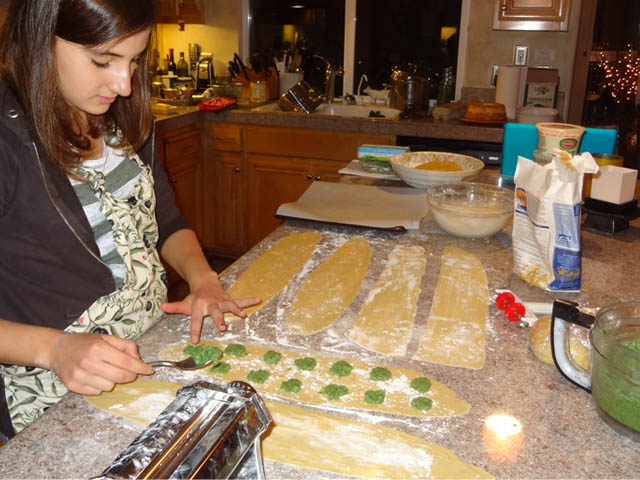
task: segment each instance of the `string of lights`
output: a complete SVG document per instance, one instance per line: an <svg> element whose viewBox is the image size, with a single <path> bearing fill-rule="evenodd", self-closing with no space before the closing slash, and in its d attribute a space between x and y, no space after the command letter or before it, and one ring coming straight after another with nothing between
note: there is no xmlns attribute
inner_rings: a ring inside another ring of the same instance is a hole
<svg viewBox="0 0 640 480"><path fill-rule="evenodd" d="M609 60L602 52L598 63L604 69L604 87L609 90L613 99L619 104L623 102L635 101L638 90L638 86L640 75L640 60L637 51L632 50L631 45L628 45L628 49L620 60L619 58Z"/></svg>

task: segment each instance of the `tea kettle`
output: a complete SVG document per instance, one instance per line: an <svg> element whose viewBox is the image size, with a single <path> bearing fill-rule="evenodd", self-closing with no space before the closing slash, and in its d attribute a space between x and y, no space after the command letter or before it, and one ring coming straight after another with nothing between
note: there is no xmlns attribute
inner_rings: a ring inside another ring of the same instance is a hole
<svg viewBox="0 0 640 480"><path fill-rule="evenodd" d="M564 300L555 300L553 304L550 331L552 354L555 365L566 378L583 389L591 392L598 408L598 412L605 422L620 433L640 442L640 301L632 301L613 304L599 309L595 316L580 309L576 303ZM590 371L584 370L569 354L568 330L569 322L590 329L591 359Z"/></svg>

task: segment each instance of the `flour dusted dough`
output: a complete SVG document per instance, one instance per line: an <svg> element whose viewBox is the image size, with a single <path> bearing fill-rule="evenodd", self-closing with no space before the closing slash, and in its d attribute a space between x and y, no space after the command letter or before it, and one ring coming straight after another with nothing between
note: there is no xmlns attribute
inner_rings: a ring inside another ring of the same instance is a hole
<svg viewBox="0 0 640 480"><path fill-rule="evenodd" d="M397 246L389 254L386 266L376 283L369 293L355 321L346 334L347 338L367 349L386 355L404 355L411 336L420 288L421 281L426 265L425 250L420 246Z"/></svg>
<svg viewBox="0 0 640 480"><path fill-rule="evenodd" d="M554 365L551 348L550 335L551 316L543 316L534 324L529 333L530 346L535 356L541 361L549 364ZM589 330L574 325L570 325L569 332L569 351L571 356L583 369L588 370L590 363L590 343L588 334Z"/></svg>
<svg viewBox="0 0 640 480"><path fill-rule="evenodd" d="M287 316L287 326L292 333L299 334L311 334L319 331L327 327L340 317L344 311L355 298L359 290L371 258L371 248L367 240L361 237L355 237L348 240L312 272L304 281L294 300Z"/></svg>
<svg viewBox="0 0 640 480"><path fill-rule="evenodd" d="M259 309L284 288L310 257L313 251L322 238L322 234L318 232L307 232L298 234L293 234L283 238L276 243L268 250L259 257L241 274L233 285L228 290L228 294L233 298L247 298L258 297L262 299L261 303L255 306L244 309L247 314L251 314Z"/></svg>
<svg viewBox="0 0 640 480"><path fill-rule="evenodd" d="M262 439L262 452L264 458L286 464L338 474L369 478L446 478L485 479L492 478L488 473L474 466L461 462L454 452L438 445L388 427L352 421L268 400L266 406L274 420L274 427ZM174 383L143 380L138 380L132 383L116 386L112 392L106 392L96 397L84 397L91 403L105 411L147 425L175 398L175 393L182 385ZM146 405L146 415L141 417L135 403Z"/></svg>
<svg viewBox="0 0 640 480"><path fill-rule="evenodd" d="M434 293L426 331L413 358L420 360L458 367L478 369L483 367L485 355L485 333L486 317L488 312L489 296L486 274L480 261L473 255L456 247L447 247L443 252L441 260L441 269Z"/></svg>
<svg viewBox="0 0 640 480"><path fill-rule="evenodd" d="M310 357L310 353L304 353L252 345L246 345L247 355L242 357L231 357L224 354L220 361L228 362L231 367L230 371L224 374L211 373L208 369L198 370L199 373L229 382L235 380L247 381L249 371L262 369L270 371L269 378L262 384L252 383L255 389L262 393L271 394L302 403L340 408L348 408L383 412L393 414L419 417L430 416L437 417L463 415L470 410L469 404L457 397L451 389L425 374L415 370L385 366L392 374L390 381L375 381L370 379L370 371L377 366L355 359L343 359L313 355L317 365L310 371L300 370L295 364L296 360L305 357ZM345 385L348 389L348 394L335 401L328 400L326 396L319 392L329 384ZM159 354L159 358L173 360L177 360L184 357L182 351L187 344L166 345ZM384 404L369 404L364 401L365 391L386 389ZM330 371L332 365L340 360L346 360L353 368L348 376L341 377L336 375ZM425 412L414 409L409 403L419 395L433 400L433 407ZM425 393L420 393L411 388L411 380L420 377L428 377L431 381L431 388ZM302 381L302 389L297 393L288 392L280 388L282 383L292 378ZM262 357L270 350L276 350L283 355L280 361L275 365L268 365ZM226 345L218 342L201 342L206 346L214 346L224 351Z"/></svg>
<svg viewBox="0 0 640 480"><path fill-rule="evenodd" d="M474 466L462 462L452 451L438 445L388 427L353 421L267 400L267 407L277 425L262 442L263 453L266 458L305 468L310 468L332 473L367 478L406 479L410 478L483 479L492 478L488 473Z"/></svg>

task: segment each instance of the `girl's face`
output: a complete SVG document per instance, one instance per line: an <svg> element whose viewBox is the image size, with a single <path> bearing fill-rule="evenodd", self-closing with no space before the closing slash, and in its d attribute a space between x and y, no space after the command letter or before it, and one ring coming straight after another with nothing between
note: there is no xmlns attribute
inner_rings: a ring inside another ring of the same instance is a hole
<svg viewBox="0 0 640 480"><path fill-rule="evenodd" d="M55 39L55 54L56 58L60 91L67 102L82 112L97 115L105 113L118 96L129 96L131 92L131 78L138 64L138 59L145 49L147 45L150 33L150 28L126 37L121 37L95 47L89 47L67 41L59 37Z"/></svg>

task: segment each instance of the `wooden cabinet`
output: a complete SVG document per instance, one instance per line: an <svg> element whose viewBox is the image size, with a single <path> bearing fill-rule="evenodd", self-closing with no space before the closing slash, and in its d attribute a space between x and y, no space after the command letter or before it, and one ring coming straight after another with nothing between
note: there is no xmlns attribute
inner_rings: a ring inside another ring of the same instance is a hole
<svg viewBox="0 0 640 480"><path fill-rule="evenodd" d="M204 241L206 246L213 248L217 256L230 257L238 257L248 250L246 230L246 177L244 173L243 146L243 132L242 127L235 125L221 125L215 124L209 130L206 141L207 154L204 173L204 191L205 229Z"/></svg>
<svg viewBox="0 0 640 480"><path fill-rule="evenodd" d="M178 206L183 215L191 225L199 238L203 238L203 229L200 172L202 152L201 145L201 129L194 127L187 127L156 136L156 142L159 154L164 166Z"/></svg>
<svg viewBox="0 0 640 480"><path fill-rule="evenodd" d="M285 221L275 216L277 209L281 204L296 201L306 190L313 181L339 181L338 170L346 164L341 162L276 157L260 155L248 155L247 159L248 169L248 208L247 215L249 240L250 244L256 244Z"/></svg>
<svg viewBox="0 0 640 480"><path fill-rule="evenodd" d="M156 0L158 12L157 23L204 23L203 0Z"/></svg>
<svg viewBox="0 0 640 480"><path fill-rule="evenodd" d="M199 239L203 239L201 179L202 140L201 129L195 125L156 134L155 139L159 157L163 164L178 207L195 232ZM163 261L167 273L169 285L175 285L180 279L177 273Z"/></svg>
<svg viewBox="0 0 640 480"><path fill-rule="evenodd" d="M340 181L338 171L356 156L358 146L365 143L395 145L395 136L308 129L229 124L219 124L211 122L206 128L205 140L206 150L204 183L215 193L206 197L205 218L212 219L205 234L206 246L212 248L217 255L241 255L285 221L275 216L278 207L283 203L296 201L313 181Z"/></svg>
<svg viewBox="0 0 640 480"><path fill-rule="evenodd" d="M567 31L569 23L570 0L495 0L495 7L493 25L493 30L518 30L541 31Z"/></svg>

